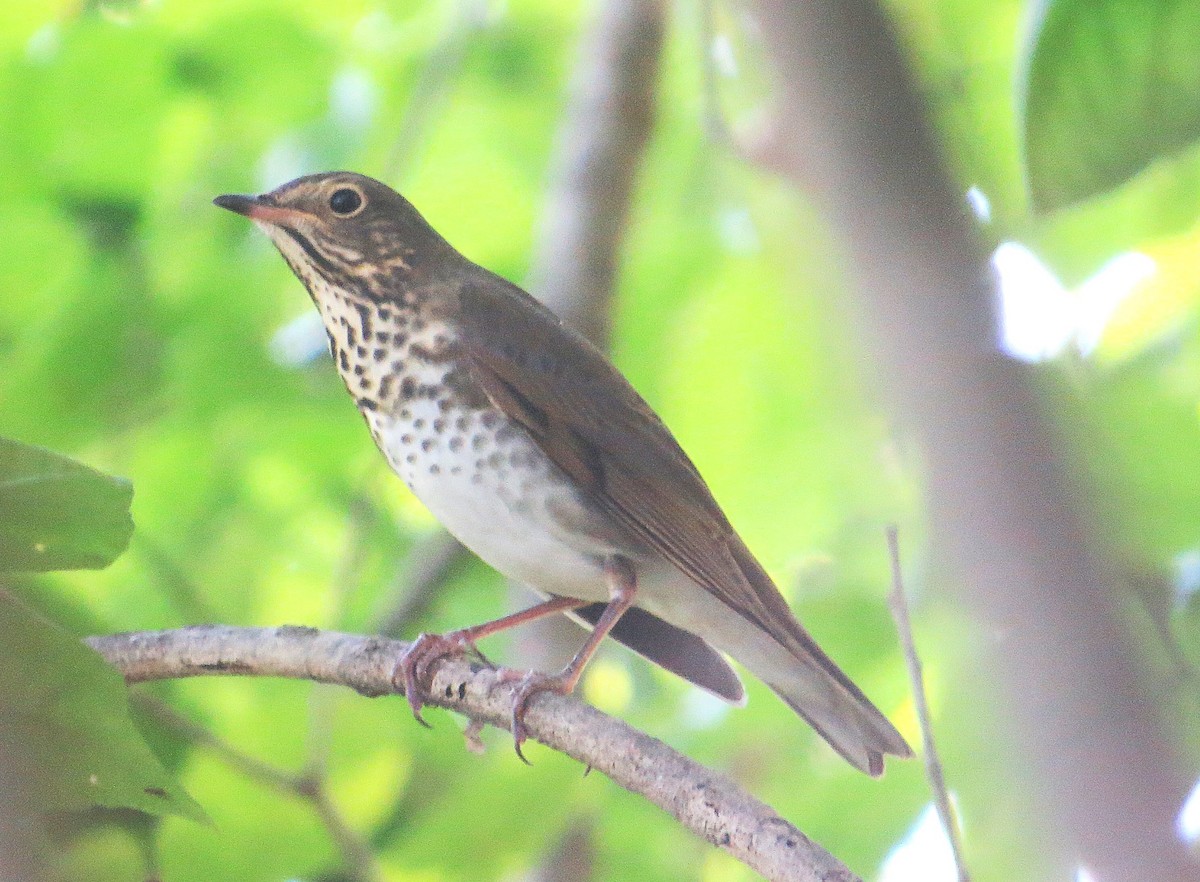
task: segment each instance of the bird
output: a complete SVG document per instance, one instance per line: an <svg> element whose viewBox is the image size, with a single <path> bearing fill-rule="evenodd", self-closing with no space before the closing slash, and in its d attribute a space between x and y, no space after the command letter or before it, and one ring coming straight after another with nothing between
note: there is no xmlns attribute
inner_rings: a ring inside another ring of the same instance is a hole
<svg viewBox="0 0 1200 882"><path fill-rule="evenodd" d="M571 693L601 640L609 636L656 664L729 703L745 704L745 688L726 655L758 677L853 766L877 778L887 755L910 758L912 751L898 731L798 622L776 585L731 525L701 475L664 423L606 356L520 287L462 256L403 196L382 182L354 172L338 171L302 176L261 195L219 195L213 203L250 219L265 232L307 290L323 321L333 361L380 451L393 470L451 534L502 575L528 586L543 599L527 610L442 635L420 634L396 665L394 680L422 724L423 689L437 660L477 650L476 640L539 617L563 613L591 630L578 653L559 674L500 669L514 686L511 728L518 756L528 734L523 719L531 698L542 692Z"/></svg>

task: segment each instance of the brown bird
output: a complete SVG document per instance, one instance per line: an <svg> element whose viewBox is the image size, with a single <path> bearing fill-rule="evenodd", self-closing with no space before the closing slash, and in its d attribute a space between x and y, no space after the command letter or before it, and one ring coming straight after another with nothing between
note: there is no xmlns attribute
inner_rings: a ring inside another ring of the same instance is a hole
<svg viewBox="0 0 1200 882"><path fill-rule="evenodd" d="M702 688L732 703L744 703L744 688L723 652L757 675L856 768L881 775L884 755L912 756L904 738L802 628L772 581L730 525L699 473L661 420L603 354L520 288L461 256L402 196L376 180L345 171L305 176L260 196L221 195L214 204L249 217L267 233L307 289L323 319L335 364L388 463L450 532L503 575L526 584L546 599L529 610L443 636L421 635L398 665L395 677L420 720L422 686L435 660L473 648L478 638L541 616L564 611L592 631L574 660L560 673L508 672L518 682L513 707L513 734L520 754L526 703L538 691L570 692L605 635Z"/></svg>

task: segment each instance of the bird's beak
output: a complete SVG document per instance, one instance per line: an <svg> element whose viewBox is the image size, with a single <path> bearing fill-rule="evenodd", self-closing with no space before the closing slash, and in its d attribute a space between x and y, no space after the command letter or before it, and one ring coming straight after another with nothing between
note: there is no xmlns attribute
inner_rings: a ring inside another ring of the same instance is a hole
<svg viewBox="0 0 1200 882"><path fill-rule="evenodd" d="M235 194L227 194L216 197L213 201L215 205L245 216L255 221L278 225L293 225L302 218L307 218L308 214L299 210L270 204L261 197Z"/></svg>

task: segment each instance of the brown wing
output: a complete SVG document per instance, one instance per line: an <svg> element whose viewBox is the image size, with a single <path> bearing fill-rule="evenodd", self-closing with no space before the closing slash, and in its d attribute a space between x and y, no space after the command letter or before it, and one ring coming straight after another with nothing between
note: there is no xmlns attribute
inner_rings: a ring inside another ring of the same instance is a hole
<svg viewBox="0 0 1200 882"><path fill-rule="evenodd" d="M743 703L746 696L741 681L726 659L701 637L672 625L646 611L635 606L626 611L609 633L610 637L663 668L731 703ZM594 603L566 614L586 627L594 626L606 608L607 603Z"/></svg>
<svg viewBox="0 0 1200 882"><path fill-rule="evenodd" d="M713 595L793 650L803 649L825 660L825 656L797 622L776 588L736 535L695 468L663 423L619 372L594 347L517 287L480 269L480 276L464 283L460 293L465 331L462 344L473 375L496 406L525 428L538 445L605 511Z"/></svg>

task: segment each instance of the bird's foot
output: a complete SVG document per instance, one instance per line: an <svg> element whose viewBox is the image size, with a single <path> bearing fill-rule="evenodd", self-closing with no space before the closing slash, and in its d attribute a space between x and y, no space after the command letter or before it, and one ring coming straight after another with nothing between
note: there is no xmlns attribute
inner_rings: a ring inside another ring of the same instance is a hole
<svg viewBox="0 0 1200 882"><path fill-rule="evenodd" d="M420 712L424 705L423 696L424 688L422 684L428 682L433 664L445 658L470 653L490 667L494 667L478 648L469 629L441 635L422 633L415 639L393 669L391 680L394 688L403 691L416 720L424 726L431 728Z"/></svg>
<svg viewBox="0 0 1200 882"><path fill-rule="evenodd" d="M499 678L500 682L516 682L511 713L511 728L516 754L525 764L531 765L521 749L528 736L524 721L524 717L530 700L535 695L544 692L553 692L564 696L573 692L577 678L569 670L552 676L538 671L525 671L509 669L499 669Z"/></svg>

